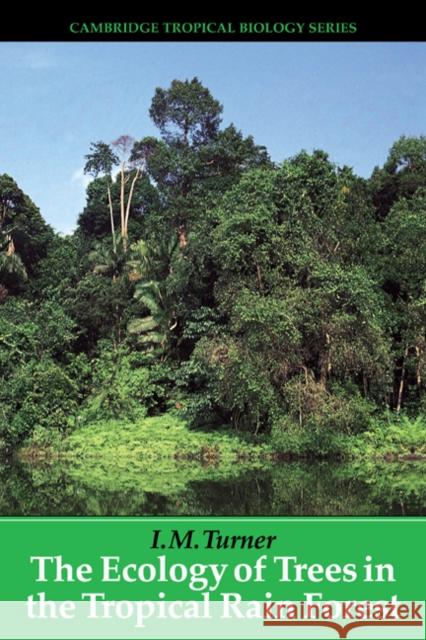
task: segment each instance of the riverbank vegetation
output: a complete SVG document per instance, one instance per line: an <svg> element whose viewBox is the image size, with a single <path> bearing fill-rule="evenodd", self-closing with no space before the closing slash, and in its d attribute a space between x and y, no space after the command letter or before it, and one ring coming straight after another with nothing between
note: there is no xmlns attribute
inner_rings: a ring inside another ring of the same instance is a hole
<svg viewBox="0 0 426 640"><path fill-rule="evenodd" d="M426 453L426 278L426 137L401 137L391 148L386 162L367 179L358 177L349 166L335 166L325 151L301 152L279 164L272 162L266 149L232 125L224 126L220 104L196 78L155 91L149 112L159 137L132 138L123 134L112 143L93 141L85 159L85 171L92 177L75 232L65 238L51 230L32 201L9 175L0 175L0 443L9 454L23 447L72 452L79 456L146 456L166 450L173 457L193 455L233 460L240 456L256 457L273 452L296 457L423 457Z"/></svg>

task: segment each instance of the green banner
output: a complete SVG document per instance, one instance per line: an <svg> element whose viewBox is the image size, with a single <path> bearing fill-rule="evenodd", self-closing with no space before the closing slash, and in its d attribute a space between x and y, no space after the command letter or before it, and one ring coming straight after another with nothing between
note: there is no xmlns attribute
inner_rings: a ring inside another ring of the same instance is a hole
<svg viewBox="0 0 426 640"><path fill-rule="evenodd" d="M300 599L309 590L322 593L325 599L343 600L349 598L379 600L396 594L400 600L424 600L424 577L426 570L424 551L426 518L378 519L303 518L299 519L141 518L112 519L4 518L0 522L4 553L0 586L1 600L25 600L32 593L43 589L52 600L79 599L82 591L103 591L108 598L156 599L159 591L165 592L168 599L201 599L203 592L210 591L212 599L220 599L220 591L238 591L244 599L265 599L265 591L273 591L276 599ZM256 580L255 564L264 556L261 580ZM210 565L226 567L218 581ZM85 578L79 581L77 574L82 565ZM287 563L288 579L281 579ZM200 564L206 567L203 575ZM37 581L44 572L43 581Z"/></svg>
<svg viewBox="0 0 426 640"><path fill-rule="evenodd" d="M96 518L2 518L0 522L4 553L0 584L0 612L3 623L0 638L84 637L105 638L141 637L160 638L208 637L299 638L345 637L422 638L424 631L425 518ZM327 618L326 603L332 601L344 607L335 617ZM318 608L313 612L305 610L306 603ZM389 620L384 606L393 611ZM354 602L365 603L358 611Z"/></svg>

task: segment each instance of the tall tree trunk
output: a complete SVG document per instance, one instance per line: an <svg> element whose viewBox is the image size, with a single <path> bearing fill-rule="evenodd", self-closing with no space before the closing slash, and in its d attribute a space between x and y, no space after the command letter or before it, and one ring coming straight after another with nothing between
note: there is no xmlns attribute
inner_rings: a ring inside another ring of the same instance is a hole
<svg viewBox="0 0 426 640"><path fill-rule="evenodd" d="M110 217L111 231L112 237L113 251L115 255L116 253L116 247L115 228L113 212L113 207L111 193L110 187L108 184L108 197L109 209Z"/></svg>
<svg viewBox="0 0 426 640"><path fill-rule="evenodd" d="M178 228L178 238L179 246L182 250L187 244L186 230L184 225L180 224Z"/></svg>
<svg viewBox="0 0 426 640"><path fill-rule="evenodd" d="M132 181L128 197L124 221L124 236L127 242L128 234L128 224L130 213L130 209L134 191L135 185L141 174L138 168L132 180Z"/></svg>
<svg viewBox="0 0 426 640"><path fill-rule="evenodd" d="M402 364L400 380L399 384L397 401L396 412L399 413L401 409L404 387L405 380L406 364L406 360L408 356L408 345L405 349Z"/></svg>
<svg viewBox="0 0 426 640"><path fill-rule="evenodd" d="M259 265L257 261L255 261L257 277L259 288L262 292L263 290L263 283L261 270Z"/></svg>
<svg viewBox="0 0 426 640"><path fill-rule="evenodd" d="M124 170L125 166L123 161L121 167L121 173L120 196L120 207L121 237L123 241L124 250L126 251L127 247L127 243L124 233L125 235L125 175Z"/></svg>
<svg viewBox="0 0 426 640"><path fill-rule="evenodd" d="M332 368L331 362L330 349L330 344L331 340L330 336L327 332L325 335L326 343L325 349L321 356L320 382L320 384L324 387L326 386L326 382Z"/></svg>
<svg viewBox="0 0 426 640"><path fill-rule="evenodd" d="M11 236L8 236L8 245L7 250L6 252L8 256L10 256L14 255L15 251L15 247L14 242Z"/></svg>
<svg viewBox="0 0 426 640"><path fill-rule="evenodd" d="M368 394L368 380L367 376L365 372L363 372L363 383L364 397L367 398Z"/></svg>
<svg viewBox="0 0 426 640"><path fill-rule="evenodd" d="M421 381L421 351L420 347L416 346L415 349L417 358L416 367L416 383L418 391L420 391L422 379Z"/></svg>

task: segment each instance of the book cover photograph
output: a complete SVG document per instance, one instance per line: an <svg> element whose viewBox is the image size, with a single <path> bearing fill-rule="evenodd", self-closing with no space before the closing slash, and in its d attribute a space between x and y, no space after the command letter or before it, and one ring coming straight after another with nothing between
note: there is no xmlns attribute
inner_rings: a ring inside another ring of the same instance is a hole
<svg viewBox="0 0 426 640"><path fill-rule="evenodd" d="M3 74L10 74L9 104L3 104L4 135L1 186L1 301L0 314L2 490L0 509L7 515L421 515L425 509L424 457L425 453L425 237L426 141L421 132L425 94L418 80L425 45L408 43L176 43L2 44Z"/></svg>
<svg viewBox="0 0 426 640"><path fill-rule="evenodd" d="M0 611L6 624L0 638L131 638L226 637L247 638L424 637L421 545L426 512L426 166L424 42L357 42L357 21L314 22L296 21L242 22L167 23L137 22L97 23L71 21L69 42L0 42L0 72L5 90L0 112L0 528L11 555L4 559ZM338 612L305 607L314 597L344 603ZM401 600L392 618L376 602ZM369 607L350 609L348 600L370 601ZM249 41L219 41L237 32ZM327 34L327 41L309 41L309 34ZM200 33L217 41L192 41ZM256 41L256 37L273 33L272 41Z"/></svg>

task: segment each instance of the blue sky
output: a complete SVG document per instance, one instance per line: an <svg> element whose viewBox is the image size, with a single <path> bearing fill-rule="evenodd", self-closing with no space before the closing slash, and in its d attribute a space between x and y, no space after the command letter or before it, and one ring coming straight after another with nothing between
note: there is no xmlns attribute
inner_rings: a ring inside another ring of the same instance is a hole
<svg viewBox="0 0 426 640"><path fill-rule="evenodd" d="M337 164L349 164L359 175L368 176L375 165L382 164L392 143L401 135L425 135L426 99L426 43L72 43L0 43L0 131L0 173L9 173L39 207L46 220L59 231L70 232L85 201L84 157L92 140L111 142L123 133L137 138L158 133L148 117L149 106L156 86L167 87L174 78L185 79L196 75L224 106L224 125L232 122L247 135L252 134L257 142L266 146L274 160L279 162L303 149L323 148Z"/></svg>

